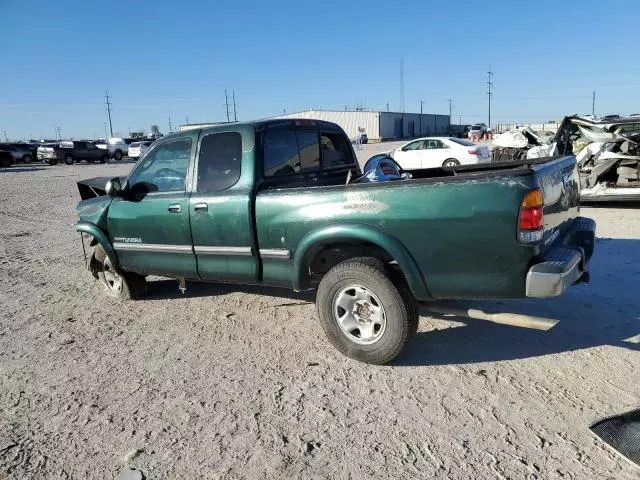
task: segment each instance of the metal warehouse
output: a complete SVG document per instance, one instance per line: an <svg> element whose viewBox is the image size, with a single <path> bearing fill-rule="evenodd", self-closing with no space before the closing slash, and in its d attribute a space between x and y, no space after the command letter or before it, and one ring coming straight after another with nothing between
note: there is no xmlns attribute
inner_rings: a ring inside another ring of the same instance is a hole
<svg viewBox="0 0 640 480"><path fill-rule="evenodd" d="M362 133L366 133L370 141L376 141L434 135L446 135L450 129L450 119L449 115L410 113L362 111L338 111L309 110L300 112L278 116L273 118L304 118L328 121L340 125L351 139Z"/></svg>

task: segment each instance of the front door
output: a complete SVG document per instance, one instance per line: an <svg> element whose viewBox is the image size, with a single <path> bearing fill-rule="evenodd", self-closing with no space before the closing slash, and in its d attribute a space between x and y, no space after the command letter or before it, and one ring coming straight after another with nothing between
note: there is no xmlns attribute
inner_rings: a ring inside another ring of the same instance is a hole
<svg viewBox="0 0 640 480"><path fill-rule="evenodd" d="M417 140L407 144L399 150L394 152L394 159L403 169L407 170L418 169L422 168L422 157L421 155L424 148L424 140Z"/></svg>
<svg viewBox="0 0 640 480"><path fill-rule="evenodd" d="M242 168L243 163L248 166L253 160L254 134L252 130L242 135L237 132L225 132L205 134L200 138L197 163L194 175L194 188L189 204L189 211L193 241L199 275L202 279L211 280L219 279L250 282L258 280L258 259L253 234L254 228L252 220L252 199L253 169ZM251 158L249 162L242 162L243 153Z"/></svg>
<svg viewBox="0 0 640 480"><path fill-rule="evenodd" d="M187 132L182 136L173 138L160 142L147 152L127 179L122 198L114 198L109 209L108 220L108 231L120 264L126 270L142 273L191 278L198 278L189 225L189 196L187 192L187 175L192 149L198 132Z"/></svg>

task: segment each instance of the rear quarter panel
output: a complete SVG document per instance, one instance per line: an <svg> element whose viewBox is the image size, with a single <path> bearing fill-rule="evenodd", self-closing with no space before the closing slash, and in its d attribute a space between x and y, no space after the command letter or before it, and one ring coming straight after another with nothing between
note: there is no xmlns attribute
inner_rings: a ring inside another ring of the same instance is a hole
<svg viewBox="0 0 640 480"><path fill-rule="evenodd" d="M518 297L524 295L526 273L536 253L536 248L518 244L516 236L519 205L524 195L535 183L533 175L501 176L495 174L490 177L479 178L469 175L464 179L395 181L384 183L265 191L258 194L256 201L257 236L260 248L289 248L293 258L301 242L309 233L324 226L356 223L372 227L401 242L417 264L431 297L440 298ZM282 279L296 274L291 269L291 261L264 261L264 277L275 275Z"/></svg>

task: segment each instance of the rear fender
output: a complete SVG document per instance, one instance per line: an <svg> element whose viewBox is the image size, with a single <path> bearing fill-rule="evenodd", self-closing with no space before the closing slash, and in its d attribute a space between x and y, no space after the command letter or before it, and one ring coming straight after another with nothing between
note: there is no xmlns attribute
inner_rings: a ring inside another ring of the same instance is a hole
<svg viewBox="0 0 640 480"><path fill-rule="evenodd" d="M116 253L107 236L103 230L102 230L94 224L80 221L76 223L76 231L91 235L97 243L101 245L112 264L112 265L117 266L119 265ZM94 257L92 255L92 262Z"/></svg>
<svg viewBox="0 0 640 480"><path fill-rule="evenodd" d="M357 224L343 224L322 227L307 234L301 241L296 250L293 261L293 290L305 290L308 269L312 258L319 248L333 244L338 244L346 242L360 241L374 244L387 252L397 263L405 277L409 286L415 297L419 300L427 300L431 298L421 272L412 256L403 244L397 239L369 225Z"/></svg>

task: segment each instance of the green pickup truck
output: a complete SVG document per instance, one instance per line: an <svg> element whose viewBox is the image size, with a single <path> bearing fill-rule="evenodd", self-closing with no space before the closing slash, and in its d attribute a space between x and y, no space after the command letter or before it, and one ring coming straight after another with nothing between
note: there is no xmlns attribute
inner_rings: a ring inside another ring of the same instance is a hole
<svg viewBox="0 0 640 480"><path fill-rule="evenodd" d="M101 178L78 182L81 197L76 228L95 247L86 264L111 295L121 298L139 298L145 295L147 274L176 278L184 290L187 280L282 286L298 291L316 289L318 318L329 339L343 354L361 361L382 365L398 356L418 326L417 302L446 299L550 297L559 295L572 284L588 280L587 265L594 248L595 222L579 216L579 179L574 156L526 161L404 171L389 157L378 154L361 170L348 137L336 124L311 120L269 120L260 122L227 124L172 134L153 143L126 178Z"/></svg>

